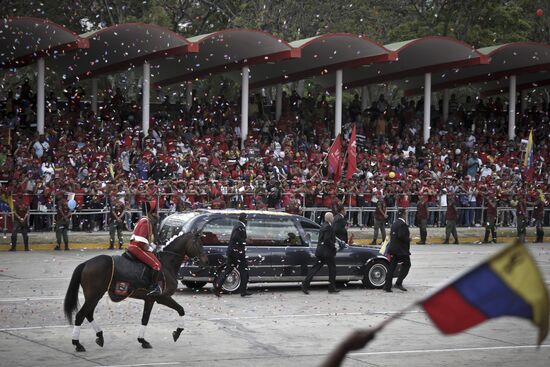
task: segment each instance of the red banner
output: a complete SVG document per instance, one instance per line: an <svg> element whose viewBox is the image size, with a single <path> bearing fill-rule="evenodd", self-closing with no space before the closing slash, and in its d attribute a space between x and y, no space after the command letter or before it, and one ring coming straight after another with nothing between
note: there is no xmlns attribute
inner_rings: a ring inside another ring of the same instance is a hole
<svg viewBox="0 0 550 367"><path fill-rule="evenodd" d="M353 128L348 147L347 156L347 173L346 178L349 180L357 170L357 161L356 138L356 125L354 125Z"/></svg>
<svg viewBox="0 0 550 367"><path fill-rule="evenodd" d="M339 134L330 148L328 154L328 169L329 177L332 173L336 181L337 176L342 173L341 172L341 138Z"/></svg>

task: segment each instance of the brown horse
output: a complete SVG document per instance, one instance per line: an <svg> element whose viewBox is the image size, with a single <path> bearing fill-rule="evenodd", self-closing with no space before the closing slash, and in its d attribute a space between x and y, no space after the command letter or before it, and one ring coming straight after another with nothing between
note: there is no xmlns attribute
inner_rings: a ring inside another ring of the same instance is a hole
<svg viewBox="0 0 550 367"><path fill-rule="evenodd" d="M85 318L90 322L96 333L96 343L102 347L104 343L103 332L94 320L94 311L98 303L108 289L113 273L113 260L111 256L105 255L99 255L77 266L73 273L64 301L64 312L70 324L72 324L72 315L77 309L79 286L82 285L85 301L76 314L72 338L72 343L78 352L83 352L86 350L79 341L80 328ZM148 323L151 311L155 302L176 310L181 318L185 315L184 308L171 297L177 289L177 273L185 256L197 259L202 266L206 265L208 261L201 244L199 232L181 234L176 238L169 241L167 245L157 253L159 259L162 264L162 270L165 280L165 288L162 294L157 296L147 296L147 290L137 290L129 297L144 300L144 307L138 341L145 348L152 348L151 344L144 339L145 328ZM183 322L173 333L173 338L176 342L183 330Z"/></svg>

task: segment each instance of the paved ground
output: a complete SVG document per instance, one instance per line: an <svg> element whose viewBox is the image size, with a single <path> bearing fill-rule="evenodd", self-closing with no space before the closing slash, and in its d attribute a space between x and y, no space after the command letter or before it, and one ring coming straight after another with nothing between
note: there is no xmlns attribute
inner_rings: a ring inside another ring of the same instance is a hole
<svg viewBox="0 0 550 367"><path fill-rule="evenodd" d="M105 345L102 349L95 344L93 330L85 322L80 339L89 351L76 354L70 342L71 329L63 318L62 303L72 270L80 262L105 251L76 251L56 253L43 251L4 253L0 256L0 366L167 366L174 365L197 366L316 366L336 344L354 328L376 325L394 311L401 309L453 275L499 249L501 245L474 246L470 245L450 246L417 246L413 248L413 267L405 285L410 289L407 293L396 291L390 294L377 290L364 290L358 285L350 285L337 295L328 294L324 285L313 286L310 296L303 295L295 284L277 285L253 285L254 296L246 299L230 294L217 299L207 291L195 292L183 288L174 296L186 309L186 329L177 343L172 342L171 335L177 320L175 312L156 305L145 337L155 346L153 350L143 350L136 341L141 315L141 303L133 300L117 303L102 299L96 311L96 320L105 330ZM348 356L344 366L547 366L550 359L550 338L537 351L534 347L537 331L528 321L506 318L488 322L456 336L441 336L420 309L416 308L388 326L367 348ZM548 282L550 278L550 244L530 246Z"/></svg>

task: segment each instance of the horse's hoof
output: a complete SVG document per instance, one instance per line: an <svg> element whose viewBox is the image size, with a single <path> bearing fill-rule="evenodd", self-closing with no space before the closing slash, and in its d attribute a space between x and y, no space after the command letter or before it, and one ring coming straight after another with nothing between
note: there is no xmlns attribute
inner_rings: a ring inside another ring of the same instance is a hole
<svg viewBox="0 0 550 367"><path fill-rule="evenodd" d="M101 347L105 346L104 345L104 343L103 332L101 331L97 333L96 334L97 338L96 339L96 344Z"/></svg>
<svg viewBox="0 0 550 367"><path fill-rule="evenodd" d="M147 349L152 349L152 345L143 338L138 338L138 342L141 343L142 347L142 348Z"/></svg>
<svg viewBox="0 0 550 367"><path fill-rule="evenodd" d="M80 344L79 340L72 340L72 344L75 346L75 350L78 352L84 352L87 350L82 346L84 345Z"/></svg>
<svg viewBox="0 0 550 367"><path fill-rule="evenodd" d="M176 342L180 336L182 332L185 329L181 328L177 328L174 332L173 330L173 338L174 342Z"/></svg>

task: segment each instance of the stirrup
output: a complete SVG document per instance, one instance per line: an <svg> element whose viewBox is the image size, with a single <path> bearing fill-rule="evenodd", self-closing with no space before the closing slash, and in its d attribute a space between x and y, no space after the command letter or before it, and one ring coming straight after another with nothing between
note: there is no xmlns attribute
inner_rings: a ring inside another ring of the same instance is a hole
<svg viewBox="0 0 550 367"><path fill-rule="evenodd" d="M158 282L147 294L147 296L157 296L162 294L162 290L158 284Z"/></svg>

